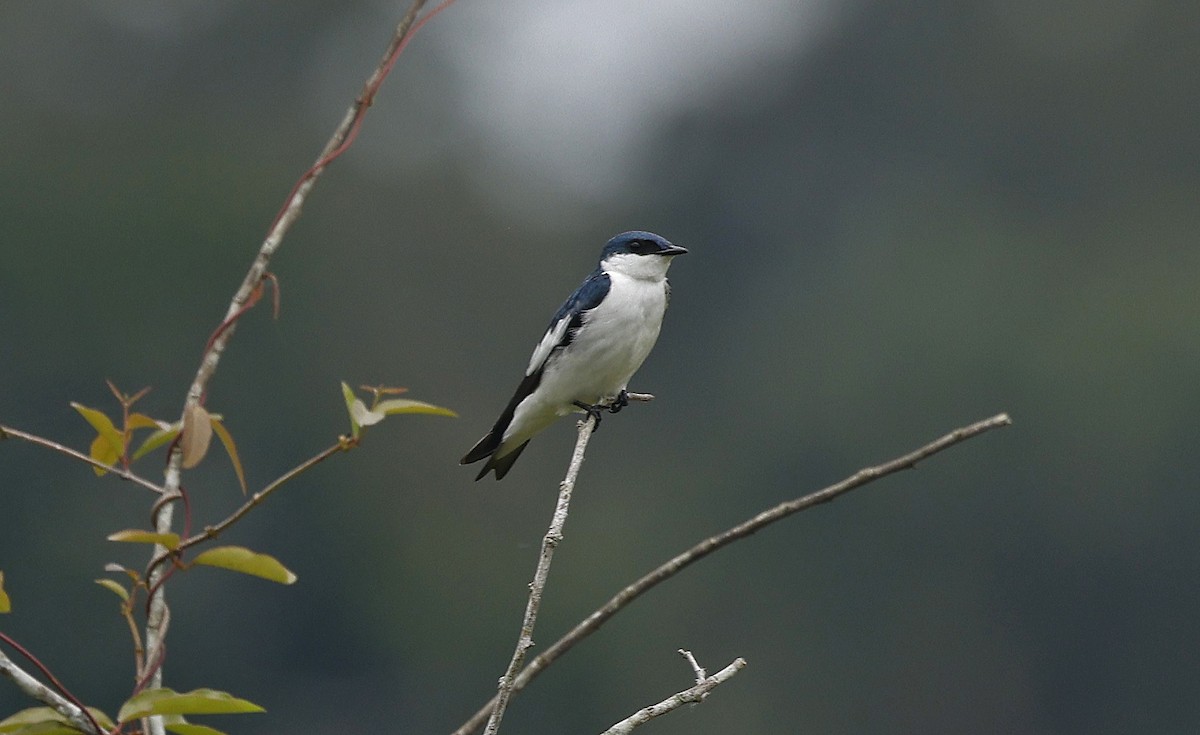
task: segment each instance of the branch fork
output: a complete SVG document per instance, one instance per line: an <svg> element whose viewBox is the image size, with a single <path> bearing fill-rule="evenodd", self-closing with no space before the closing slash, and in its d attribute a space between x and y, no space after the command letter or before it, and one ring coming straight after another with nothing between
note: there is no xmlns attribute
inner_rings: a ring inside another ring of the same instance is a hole
<svg viewBox="0 0 1200 735"><path fill-rule="evenodd" d="M713 689L731 678L747 665L746 659L740 657L718 672L710 677L699 675L705 670L698 665L690 652L680 649L680 653L684 654L697 673L698 679L693 687L679 692L658 703L644 708L606 730L602 735L626 735L636 728L655 718L669 713L686 704L697 704L703 701Z"/></svg>
<svg viewBox="0 0 1200 735"><path fill-rule="evenodd" d="M501 691L455 731L452 735L471 735L496 715L502 693L504 707L512 695L520 691L550 665L641 595L708 555L763 528L798 512L832 500L850 491L892 474L915 467L920 462L953 446L992 430L1009 426L1013 422L1005 412L956 429L931 442L897 458L859 471L843 480L820 490L778 504L722 532L701 541L620 590L604 605L593 612L513 675L512 666L501 681ZM725 675L722 681L737 672L726 668L704 681ZM592 423L589 416L580 426L581 437ZM578 472L577 461L574 455L571 467ZM574 478L569 470L568 476L573 486ZM577 443L576 455L580 454Z"/></svg>

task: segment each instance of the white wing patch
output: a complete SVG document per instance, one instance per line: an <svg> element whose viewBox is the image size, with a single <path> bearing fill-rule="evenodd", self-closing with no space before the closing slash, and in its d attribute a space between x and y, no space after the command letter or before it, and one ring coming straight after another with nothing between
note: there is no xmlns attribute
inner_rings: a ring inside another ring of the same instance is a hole
<svg viewBox="0 0 1200 735"><path fill-rule="evenodd" d="M571 319L569 315L563 317L550 328L545 334L533 352L528 366L525 375L531 375L543 366L552 351L562 342L570 323Z"/></svg>

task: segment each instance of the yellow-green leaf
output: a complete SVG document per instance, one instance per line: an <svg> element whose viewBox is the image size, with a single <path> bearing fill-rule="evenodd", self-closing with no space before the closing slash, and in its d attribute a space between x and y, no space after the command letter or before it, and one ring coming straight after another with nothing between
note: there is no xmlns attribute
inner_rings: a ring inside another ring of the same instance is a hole
<svg viewBox="0 0 1200 735"><path fill-rule="evenodd" d="M98 434L93 440L89 452L89 457L110 467L114 465L119 457L118 453L104 436ZM106 469L93 465L92 468L97 476L102 476L107 473Z"/></svg>
<svg viewBox="0 0 1200 735"><path fill-rule="evenodd" d="M175 533L162 533L133 529L128 529L111 534L106 538L111 541L122 542L157 544L171 550L177 548L181 540L179 535Z"/></svg>
<svg viewBox="0 0 1200 735"><path fill-rule="evenodd" d="M0 733L11 733L22 727L47 721L62 722L62 716L50 707L36 707L21 710L0 721Z"/></svg>
<svg viewBox="0 0 1200 735"><path fill-rule="evenodd" d="M64 717L50 707L37 707L21 710L0 722L0 733L20 733L24 735L31 733L67 733L71 735L79 735L79 731L70 727ZM108 730L114 727L112 720L102 711L88 706L88 711L100 726Z"/></svg>
<svg viewBox="0 0 1200 735"><path fill-rule="evenodd" d="M94 580L97 584L111 591L122 599L122 601L129 601L129 592L120 584L113 580L104 578Z"/></svg>
<svg viewBox="0 0 1200 735"><path fill-rule="evenodd" d="M15 735L80 735L80 731L68 724L51 720L44 720L33 724L22 726L14 730L4 731Z"/></svg>
<svg viewBox="0 0 1200 735"><path fill-rule="evenodd" d="M209 689L198 689L184 693L178 693L170 689L147 689L127 700L118 713L118 720L123 723L155 715L220 714L259 712L266 711L262 707L246 700L237 698L228 693Z"/></svg>
<svg viewBox="0 0 1200 735"><path fill-rule="evenodd" d="M122 432L117 429L109 417L102 412L72 401L71 406L80 413L105 441L109 443L116 456L121 456L124 448L124 437Z"/></svg>
<svg viewBox="0 0 1200 735"><path fill-rule="evenodd" d="M136 451L132 454L131 459L136 460L157 448L175 439L180 430L180 422L176 422L159 429L146 437L146 438Z"/></svg>
<svg viewBox="0 0 1200 735"><path fill-rule="evenodd" d="M212 430L216 433L230 458L244 496L248 493L242 465L239 458L235 443L231 435L216 416L211 416L210 421Z"/></svg>
<svg viewBox="0 0 1200 735"><path fill-rule="evenodd" d="M197 466L206 454L212 437L212 428L210 416L205 408L197 403L189 403L185 409L183 419L183 425L180 446L182 453L182 465L186 470Z"/></svg>
<svg viewBox="0 0 1200 735"><path fill-rule="evenodd" d="M167 715L163 717L165 729L177 735L227 735L223 732L210 727L188 723L181 715Z"/></svg>
<svg viewBox="0 0 1200 735"><path fill-rule="evenodd" d="M160 422L142 413L131 413L126 424L126 428L131 429L149 428L154 429L159 429L164 428L166 422Z"/></svg>
<svg viewBox="0 0 1200 735"><path fill-rule="evenodd" d="M4 589L4 577L3 572L0 572L0 613L7 613L11 612L11 600Z"/></svg>
<svg viewBox="0 0 1200 735"><path fill-rule="evenodd" d="M260 577L283 584L293 584L298 577L273 557L255 552L243 547L225 546L208 550L194 557L193 563L223 568Z"/></svg>
<svg viewBox="0 0 1200 735"><path fill-rule="evenodd" d="M424 402L410 399L390 399L381 402L375 407L375 411L386 415L405 414L422 414L439 415L451 417L458 417L454 411Z"/></svg>
<svg viewBox="0 0 1200 735"><path fill-rule="evenodd" d="M365 406L362 403L355 395L351 388L343 381L341 384L343 394L351 424L351 434L353 438L358 438L361 431L361 426L356 415L356 406L361 407L358 411L365 410Z"/></svg>

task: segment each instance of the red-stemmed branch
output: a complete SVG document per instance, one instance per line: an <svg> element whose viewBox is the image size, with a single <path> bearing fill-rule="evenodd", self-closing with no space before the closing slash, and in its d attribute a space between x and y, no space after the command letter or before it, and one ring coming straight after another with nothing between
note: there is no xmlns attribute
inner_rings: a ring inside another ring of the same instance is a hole
<svg viewBox="0 0 1200 735"><path fill-rule="evenodd" d="M262 297L263 280L270 277L268 267L273 256L300 215L313 186L329 164L349 149L357 137L366 113L384 81L416 31L454 1L445 0L429 13L418 18L427 0L414 0L395 30L382 58L365 83L362 91L347 111L313 164L304 172L285 199L240 286L234 295L223 319L208 340L197 371L184 403L184 416L203 403L207 388L240 317ZM161 581L170 568L160 564L155 566L147 580L148 589L156 591L149 596L145 636L146 652L144 670L138 674L151 687L161 686L163 674L163 646L169 620L169 613ZM182 453L174 446L168 456L163 496L167 501L158 505L153 520L156 533L172 533L174 500L179 497L182 468ZM150 718L152 735L165 735L161 718ZM156 547L152 561L167 551L164 547Z"/></svg>

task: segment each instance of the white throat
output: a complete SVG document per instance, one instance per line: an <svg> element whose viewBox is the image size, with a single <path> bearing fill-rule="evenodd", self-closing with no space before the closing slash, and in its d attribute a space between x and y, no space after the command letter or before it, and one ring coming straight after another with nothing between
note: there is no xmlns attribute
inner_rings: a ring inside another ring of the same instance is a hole
<svg viewBox="0 0 1200 735"><path fill-rule="evenodd" d="M621 274L635 279L651 281L660 281L664 279L672 260L672 256L652 255L639 255L631 253L615 253L599 264L603 272Z"/></svg>

